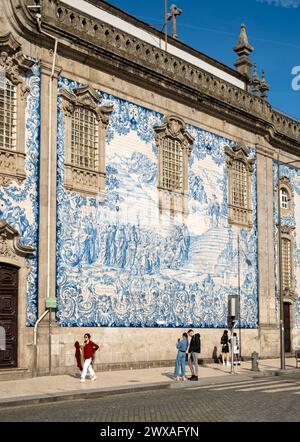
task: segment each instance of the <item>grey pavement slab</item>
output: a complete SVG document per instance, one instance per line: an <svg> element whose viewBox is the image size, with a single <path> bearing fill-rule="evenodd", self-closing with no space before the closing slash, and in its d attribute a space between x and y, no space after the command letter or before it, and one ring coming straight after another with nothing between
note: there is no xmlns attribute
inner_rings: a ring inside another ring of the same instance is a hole
<svg viewBox="0 0 300 442"><path fill-rule="evenodd" d="M162 389L181 389L186 388L188 384L194 387L211 383L219 384L239 381L250 380L254 378L284 374L300 373L300 369L296 369L293 359L287 361L287 368L284 372L279 369L280 363L279 359L260 360L260 372L251 372L251 362L243 362L241 366L235 367L235 375L230 374L230 366L224 366L220 364L209 364L199 367L199 382L175 382L173 378L173 369L169 367L162 367L146 369L103 372L98 372L96 382L91 382L88 378L84 384L79 383L79 373L74 373L74 376L68 375L47 376L18 380L0 382L0 408L63 401L85 398L99 398L103 396Z"/></svg>

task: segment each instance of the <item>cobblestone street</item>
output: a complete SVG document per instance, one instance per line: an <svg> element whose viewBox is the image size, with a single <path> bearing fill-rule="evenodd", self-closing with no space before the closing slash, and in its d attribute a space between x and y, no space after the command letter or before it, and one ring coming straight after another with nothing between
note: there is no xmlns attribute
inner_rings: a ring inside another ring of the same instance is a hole
<svg viewBox="0 0 300 442"><path fill-rule="evenodd" d="M115 395L97 399L89 399L43 405L11 408L0 410L0 422L20 421L41 422L172 422L279 422L300 422L300 375L290 375L290 376L266 378L244 381L235 380L229 383L210 384L197 386L188 382L184 388Z"/></svg>

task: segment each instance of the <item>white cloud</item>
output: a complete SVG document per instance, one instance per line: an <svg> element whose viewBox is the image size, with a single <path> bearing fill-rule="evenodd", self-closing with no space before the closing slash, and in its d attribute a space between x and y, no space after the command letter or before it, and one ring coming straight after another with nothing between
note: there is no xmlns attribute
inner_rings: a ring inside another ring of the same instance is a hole
<svg viewBox="0 0 300 442"><path fill-rule="evenodd" d="M277 6L281 6L287 8L295 8L300 7L300 0L257 0L257 1L266 3L271 4L273 4Z"/></svg>

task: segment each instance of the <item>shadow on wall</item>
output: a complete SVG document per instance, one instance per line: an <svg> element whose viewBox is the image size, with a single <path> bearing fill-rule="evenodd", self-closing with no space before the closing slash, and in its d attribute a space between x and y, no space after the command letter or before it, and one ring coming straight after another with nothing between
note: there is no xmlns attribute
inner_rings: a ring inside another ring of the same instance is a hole
<svg viewBox="0 0 300 442"><path fill-rule="evenodd" d="M221 355L218 355L218 350L216 346L215 345L213 351L212 355L212 358L215 364L216 363L220 363Z"/></svg>

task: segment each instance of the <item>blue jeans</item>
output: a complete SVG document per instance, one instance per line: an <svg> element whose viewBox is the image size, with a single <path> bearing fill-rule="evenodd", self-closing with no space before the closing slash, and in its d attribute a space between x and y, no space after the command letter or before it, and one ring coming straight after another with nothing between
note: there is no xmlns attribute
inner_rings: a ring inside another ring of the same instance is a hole
<svg viewBox="0 0 300 442"><path fill-rule="evenodd" d="M176 377L179 376L179 373L181 367L181 376L185 376L186 372L186 353L184 352L178 351L175 366L175 373L174 373Z"/></svg>

